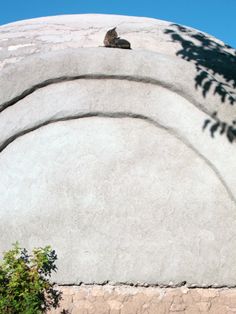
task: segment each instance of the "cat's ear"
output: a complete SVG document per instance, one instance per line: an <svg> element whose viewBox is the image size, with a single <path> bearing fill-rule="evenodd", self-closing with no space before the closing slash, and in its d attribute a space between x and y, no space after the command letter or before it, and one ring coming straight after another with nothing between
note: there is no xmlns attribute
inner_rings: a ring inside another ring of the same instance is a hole
<svg viewBox="0 0 236 314"><path fill-rule="evenodd" d="M116 28L115 26L112 30L111 28L111 31L115 31L116 29Z"/></svg>

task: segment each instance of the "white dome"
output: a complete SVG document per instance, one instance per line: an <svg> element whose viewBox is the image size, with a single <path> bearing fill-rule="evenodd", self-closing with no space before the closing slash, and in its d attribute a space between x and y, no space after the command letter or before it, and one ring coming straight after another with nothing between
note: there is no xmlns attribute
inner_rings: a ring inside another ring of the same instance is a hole
<svg viewBox="0 0 236 314"><path fill-rule="evenodd" d="M57 277L59 283L100 283L108 280L114 282L177 284L184 281L189 285L234 285L236 233L236 171L234 131L236 82L233 75L235 67L235 51L216 39L192 29L153 19L120 16L98 15L71 15L36 19L9 24L0 28L0 83L1 87L0 102L0 232L2 236L0 251L6 250L12 242L17 241L28 247L51 244L59 254L59 271ZM102 47L107 30L116 26L119 36L131 42L132 50L114 49Z"/></svg>

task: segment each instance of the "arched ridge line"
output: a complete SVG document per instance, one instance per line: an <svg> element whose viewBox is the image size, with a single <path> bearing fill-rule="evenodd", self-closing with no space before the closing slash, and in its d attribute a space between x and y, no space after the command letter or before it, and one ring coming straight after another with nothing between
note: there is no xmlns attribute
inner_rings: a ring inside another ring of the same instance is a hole
<svg viewBox="0 0 236 314"><path fill-rule="evenodd" d="M48 86L54 84L65 82L78 80L83 79L98 79L96 80L106 79L123 80L136 82L155 85L168 89L176 93L188 101L192 103L195 107L203 112L209 116L212 114L206 109L202 107L199 103L195 101L194 97L185 94L183 90L179 89L170 83L168 83L149 77L136 76L126 75L117 75L95 74L87 74L85 75L67 76L63 76L46 80L31 87L27 89L19 95L4 103L0 107L0 113L9 107L14 105L18 102L36 91L40 89Z"/></svg>
<svg viewBox="0 0 236 314"><path fill-rule="evenodd" d="M180 141L191 150L210 167L222 184L230 198L236 206L236 200L232 192L218 170L208 159L192 146L190 142L185 139L181 137L176 135L173 129L167 127L159 123L153 119L147 116L141 114L137 114L130 112L101 112L89 112L85 113L61 118L51 119L35 126L26 130L17 133L6 140L0 147L0 153L4 151L4 149L18 138L23 136L38 129L51 124L59 122L79 119L91 117L116 118L130 118L143 120L152 125L158 128L162 129L166 131Z"/></svg>

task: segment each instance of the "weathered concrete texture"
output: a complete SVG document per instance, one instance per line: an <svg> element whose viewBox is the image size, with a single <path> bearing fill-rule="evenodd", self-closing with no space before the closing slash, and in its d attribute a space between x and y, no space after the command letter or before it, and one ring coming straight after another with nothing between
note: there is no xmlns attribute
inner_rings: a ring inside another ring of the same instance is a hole
<svg viewBox="0 0 236 314"><path fill-rule="evenodd" d="M217 110L219 119L230 124L236 113L229 96L235 94L234 79L210 69L210 74L213 79L206 93L203 86L195 87L199 69L194 60L179 58L180 45L172 41L169 32L176 27L165 22L139 18L82 15L82 16L37 19L4 26L0 28L1 89L0 98L0 253L17 240L27 248L49 244L57 251L59 259L56 281L61 284L100 283L107 281L175 285L186 280L188 286L234 286L236 270L236 180L235 145L219 134L213 139L207 131L203 132L203 124ZM119 34L131 42L133 50L107 49L101 46L105 32L116 23ZM192 30L180 30L178 34L182 36L197 36L218 49L227 56L229 64L234 52L218 41ZM200 50L200 58L205 59L205 51ZM219 86L224 87L225 95L222 89L214 89ZM209 70L209 64L205 65L205 70Z"/></svg>
<svg viewBox="0 0 236 314"><path fill-rule="evenodd" d="M1 26L0 31L0 55L1 57L0 68L6 67L7 65L21 61L30 55L34 54L68 49L69 48L88 48L102 46L104 37L107 30L116 26L120 36L130 41L134 50L141 50L157 52L172 55L181 48L180 44L174 43L170 41L170 37L165 34L165 30L171 27L171 23L155 19L112 15L83 14L85 15L73 15L49 17L40 18L22 21Z"/></svg>
<svg viewBox="0 0 236 314"><path fill-rule="evenodd" d="M168 32L172 31L179 37L188 42L190 38L197 47L207 45L196 38L206 35L190 29L181 31L170 23L159 20L120 16L79 15L73 17L67 16L44 18L14 23L0 27L0 65L1 70L0 84L1 88L5 92L0 94L0 107L25 92L29 88L42 84L46 81L64 77L68 79L77 75L80 76L111 75L115 77L120 76L152 81L156 80L158 84L164 85L189 98L193 104L197 105L210 114L217 110L219 118L226 122L231 122L236 112L230 104L231 98L236 99L235 92L234 75L229 74L234 70L234 62L224 67L222 75L206 63L204 66L191 59L188 55L179 57L183 48L181 44L174 41ZM133 51L120 51L116 49L108 49L101 47L104 35L109 27L113 26L118 24L118 29L121 35L127 35L133 46ZM212 37L206 36L205 41L209 41L216 45L220 55L224 54L234 59L235 49L230 49ZM205 50L199 57L205 60ZM203 71L199 77L199 66ZM204 91L205 85L209 87ZM219 105L224 101L224 106ZM226 69L229 75L225 74ZM223 65L224 60L220 60Z"/></svg>
<svg viewBox="0 0 236 314"><path fill-rule="evenodd" d="M50 314L60 314L63 309L69 314L155 314L234 314L236 311L236 289L189 289L185 287L177 288L144 288L121 286L116 287L107 285L105 286L98 286L67 287L61 287L60 289L63 293L63 299L59 309L50 311Z"/></svg>
<svg viewBox="0 0 236 314"><path fill-rule="evenodd" d="M190 285L214 285L235 284L233 275L236 271L234 248L236 247L236 206L228 191L215 170L210 167L209 163L170 131L145 119L124 117L116 119L97 117L76 119L49 124L18 138L0 154L1 223L0 228L2 249L7 249L10 240L18 240L27 247L49 242L57 250L59 257L59 269L57 279L60 283L96 282L101 283L106 280L129 282L176 284L185 280Z"/></svg>
<svg viewBox="0 0 236 314"><path fill-rule="evenodd" d="M158 85L165 87L189 100L194 105L205 112L210 115L217 110L218 114L224 121L230 122L235 113L235 107L231 105L227 98L223 107L221 104L221 98L213 89L209 90L207 99L203 94L201 89L196 89L194 79L197 75L197 71L194 65L179 58L146 51L124 51L120 49L111 49L102 47L100 48L89 48L71 49L39 55L33 55L29 57L23 62L15 64L1 71L0 84L4 93L0 93L0 111L15 104L20 99L31 94L36 90L61 81L70 81L83 78L92 79L114 79L135 81Z"/></svg>

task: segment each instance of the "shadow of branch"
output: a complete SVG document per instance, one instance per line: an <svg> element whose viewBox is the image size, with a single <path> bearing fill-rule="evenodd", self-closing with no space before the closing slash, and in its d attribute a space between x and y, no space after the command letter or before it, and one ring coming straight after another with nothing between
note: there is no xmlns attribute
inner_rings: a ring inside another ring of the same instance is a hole
<svg viewBox="0 0 236 314"><path fill-rule="evenodd" d="M176 24L171 24L171 28L165 30L165 33L172 37L172 41L177 42L182 46L177 52L176 55L187 61L193 62L197 70L197 74L194 79L195 81L195 89L202 89L202 95L206 98L210 89L213 89L215 95L219 95L222 104L226 102L233 106L236 102L236 50L229 46L219 43L208 37L205 34L196 32L183 26ZM228 123L221 121L217 117L217 112L214 112L211 119L204 120L203 129L204 131L208 126L213 139L215 132L219 132L220 135L225 134L229 142L233 143L236 138L236 117L232 117L232 122Z"/></svg>

